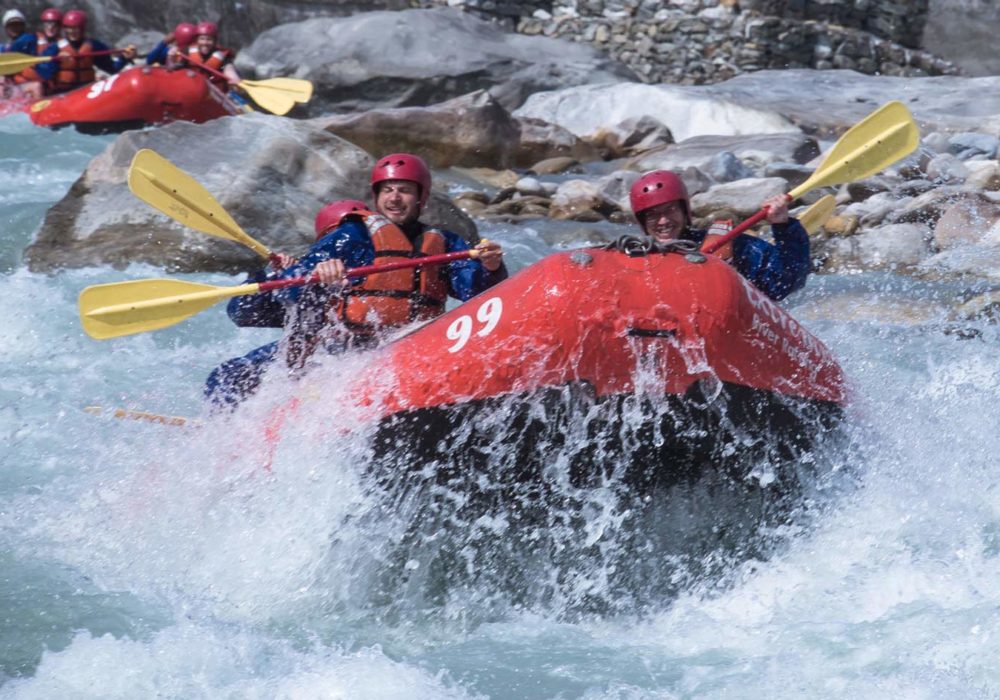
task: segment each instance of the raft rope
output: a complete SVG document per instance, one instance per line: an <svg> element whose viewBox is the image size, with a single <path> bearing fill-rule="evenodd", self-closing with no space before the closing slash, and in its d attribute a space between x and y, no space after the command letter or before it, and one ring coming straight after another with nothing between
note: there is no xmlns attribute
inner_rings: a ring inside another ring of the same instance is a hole
<svg viewBox="0 0 1000 700"><path fill-rule="evenodd" d="M642 257L652 253L678 253L686 255L694 254L699 252L699 244L693 241L677 239L663 242L658 241L650 237L640 237L632 235L622 235L615 241L606 245L605 249L618 251L624 253L630 257Z"/></svg>

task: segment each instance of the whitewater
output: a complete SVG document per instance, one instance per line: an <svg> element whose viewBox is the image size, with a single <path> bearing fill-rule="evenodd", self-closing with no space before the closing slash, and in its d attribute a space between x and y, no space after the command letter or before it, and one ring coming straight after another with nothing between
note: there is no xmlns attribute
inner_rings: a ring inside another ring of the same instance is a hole
<svg viewBox="0 0 1000 700"><path fill-rule="evenodd" d="M75 298L87 285L164 275L149 266L85 268L44 276L26 271L20 256L45 214L112 138L43 131L19 116L0 119L0 294L5 308L0 341L0 698L617 698L986 698L1000 696L1000 525L997 331L989 325L967 326L978 333L953 333L947 315L956 287L887 273L818 275L784 305L839 358L851 382L852 399L842 438L814 457L844 476L758 551L697 554L723 566L687 567L660 551L640 548L614 559L615 566L662 574L667 594L630 598L587 544L627 542L637 522L595 500L575 513L584 526L552 535L557 561L499 547L484 559L482 541L503 542L514 515L500 510L468 534L417 527L407 517L423 517L419 494L404 495L390 508L367 491L360 468L370 449L371 431L352 423L335 377L350 375L359 359L346 357L327 368L333 378L318 385L322 410L298 418L277 448L263 439L274 404L291 389L281 377L233 416L209 416L202 406L201 385L214 365L275 338L268 330L234 328L220 305L168 330L98 343L82 333ZM530 225L484 224L480 232L503 243L514 271L553 250L545 241L558 224L541 220ZM200 420L182 427L113 418L117 406ZM240 277L205 274L170 276L222 285L240 283ZM503 586L537 586L548 594L527 597ZM428 571L432 562L451 561L452 569ZM330 432L338 420L354 430Z"/></svg>

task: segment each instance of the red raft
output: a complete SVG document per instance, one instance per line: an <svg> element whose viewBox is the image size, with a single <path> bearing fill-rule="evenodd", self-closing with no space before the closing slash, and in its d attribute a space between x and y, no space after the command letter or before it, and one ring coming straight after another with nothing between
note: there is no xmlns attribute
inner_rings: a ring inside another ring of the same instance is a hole
<svg viewBox="0 0 1000 700"><path fill-rule="evenodd" d="M846 402L844 373L823 344L718 257L689 251L627 253L607 248L554 254L419 329L376 350L350 392L380 421L374 454L397 475L400 468L435 469L444 480L477 478L486 472L499 481L544 481L557 461L572 483L583 485L616 480L626 484L667 485L700 477L706 465L743 470L797 461L838 425ZM298 409L310 410L304 398Z"/></svg>
<svg viewBox="0 0 1000 700"><path fill-rule="evenodd" d="M224 116L241 113L241 108L215 87L202 75L190 69L172 70L157 66L131 68L81 88L34 102L27 109L31 121L40 126L56 127L73 126L84 133L107 133L182 120L199 123Z"/></svg>

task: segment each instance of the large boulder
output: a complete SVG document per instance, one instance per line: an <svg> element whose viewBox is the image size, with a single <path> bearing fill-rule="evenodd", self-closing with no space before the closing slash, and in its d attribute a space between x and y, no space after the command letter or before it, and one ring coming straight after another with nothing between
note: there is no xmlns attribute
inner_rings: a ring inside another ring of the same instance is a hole
<svg viewBox="0 0 1000 700"><path fill-rule="evenodd" d="M404 151L418 153L433 167L459 167L526 168L543 159L559 156L570 157L576 160L593 160L599 155L595 149L559 127L517 120L486 91L481 90L437 105L373 110L357 114L322 117L312 120L314 124L355 144L374 154ZM549 126L541 138L538 133L545 126Z"/></svg>
<svg viewBox="0 0 1000 700"><path fill-rule="evenodd" d="M31 270L49 272L60 268L110 265L121 267L140 261L174 271L240 271L260 267L262 260L240 244L184 228L133 195L126 186L127 168L138 149L152 148L201 183L248 234L274 250L300 255L314 239L313 223L316 212L324 203L341 198L367 199L372 158L365 151L329 133L303 122L258 114L212 121L203 125L177 123L154 130L125 132L96 157L62 200L49 210L35 239L24 254ZM442 195L436 194L424 220L474 238L475 226Z"/></svg>
<svg viewBox="0 0 1000 700"><path fill-rule="evenodd" d="M630 71L590 46L567 41L509 33L494 24L456 10L442 9L363 13L344 18L321 18L277 26L263 33L236 58L240 71L262 77L291 76L312 80L316 89L311 109L323 111L355 111L383 107L398 107L436 103L483 88L509 109L519 106L530 93L572 85L635 79Z"/></svg>

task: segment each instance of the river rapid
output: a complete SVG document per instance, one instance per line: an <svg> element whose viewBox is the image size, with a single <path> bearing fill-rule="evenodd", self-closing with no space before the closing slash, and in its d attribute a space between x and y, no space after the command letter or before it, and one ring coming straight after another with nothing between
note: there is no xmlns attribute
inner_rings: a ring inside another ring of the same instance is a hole
<svg viewBox="0 0 1000 700"><path fill-rule="evenodd" d="M304 416L276 450L261 440L274 397L290 389L280 381L234 416L206 417L201 404L201 382L215 364L274 338L267 331L234 328L220 306L162 332L101 342L86 337L77 319L76 296L86 285L163 275L151 267L81 269L48 276L27 272L20 257L44 214L111 138L43 131L19 116L0 119L0 296L5 308L0 357L0 697L9 698L704 698L983 698L1000 696L1000 494L996 453L1000 448L998 332L987 326L973 339L944 331L954 287L887 274L819 275L785 305L841 360L854 393L842 440L812 458L849 477L817 497L809 514L773 533L763 551L697 555L726 565L681 570L660 551L638 548L614 566L661 573L670 593L634 598L608 575L607 562L573 538L616 543L627 523L597 502L574 514L583 525L554 540L555 560L499 549L494 557L462 557L472 544L453 531L410 530L402 514L423 512L404 498L390 513L365 487L360 470L372 437L363 429L330 435L329 422L340 420L336 377L351 374L359 358L339 359L321 385L325 415ZM541 220L529 226L485 225L482 232L504 244L517 270L552 250L544 241L557 224ZM200 427L160 425L85 412L86 406L126 407L204 419ZM476 527L501 541L514 514L501 511ZM453 569L427 573L430 552L450 547ZM544 595L524 596L505 588L549 582ZM238 283L224 274L181 277L216 284Z"/></svg>

